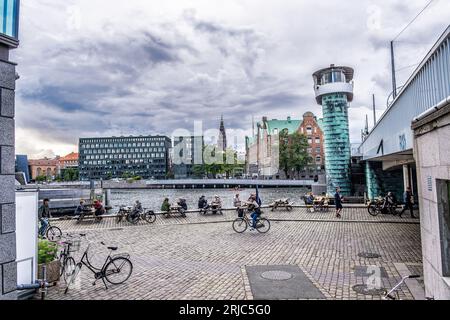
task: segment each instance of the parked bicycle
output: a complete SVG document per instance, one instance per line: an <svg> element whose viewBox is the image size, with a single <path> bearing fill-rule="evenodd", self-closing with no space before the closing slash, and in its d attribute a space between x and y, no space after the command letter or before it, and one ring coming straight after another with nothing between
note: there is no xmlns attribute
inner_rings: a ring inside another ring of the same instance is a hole
<svg viewBox="0 0 450 320"><path fill-rule="evenodd" d="M62 277L67 284L67 280L73 272L75 268L76 264L75 259L70 254L79 251L81 243L80 239L73 239L73 236L69 234L66 234L65 237L68 240L65 240L60 243L63 247L62 251L60 252L59 259L61 266L60 277ZM80 236L85 236L85 234L80 234Z"/></svg>
<svg viewBox="0 0 450 320"><path fill-rule="evenodd" d="M97 280L102 280L103 283L106 289L108 289L107 282L114 285L122 284L130 278L133 270L133 265L130 259L130 255L125 253L122 254L112 255L112 253L118 250L118 247L108 246L103 242L100 243L109 250L110 250L108 255L103 264L100 268L94 266L90 261L88 255L91 247L91 243L89 243L79 263L77 263L73 272L70 276L64 293L67 294L68 290L74 285L79 274L83 266L86 266L94 275L95 280L91 285L96 285ZM87 235L81 235L85 237Z"/></svg>
<svg viewBox="0 0 450 320"><path fill-rule="evenodd" d="M249 227L252 228L253 224L253 219L249 218L247 214L244 214L242 218L237 218L233 223L233 228L235 232L240 233L244 233ZM271 225L269 220L265 218L258 217L257 219L256 226L256 230L260 233L267 233L270 229Z"/></svg>
<svg viewBox="0 0 450 320"><path fill-rule="evenodd" d="M47 220L48 224L47 225L46 231L45 229L44 234L46 237L46 239L52 242L56 242L60 241L62 236L62 232L60 228L51 225L50 220Z"/></svg>
<svg viewBox="0 0 450 320"><path fill-rule="evenodd" d="M132 215L133 207L125 206L121 206L118 213L116 217L116 223L119 223L125 219L129 222L133 224L137 224L140 220L143 220L150 224L154 223L156 220L156 216L154 212L155 211L149 210L144 208L142 213L138 214L133 217Z"/></svg>
<svg viewBox="0 0 450 320"><path fill-rule="evenodd" d="M388 214L397 215L401 213L402 207L397 205L393 205L387 204L383 198L379 198L372 200L368 201L367 205L367 209L370 215L374 216L378 216L380 214Z"/></svg>
<svg viewBox="0 0 450 320"><path fill-rule="evenodd" d="M383 295L383 299L386 300L400 300L399 294L398 292L403 285L404 285L406 280L409 279L419 278L422 276L418 275L410 275L402 278L402 280L390 290L388 291L386 290Z"/></svg>

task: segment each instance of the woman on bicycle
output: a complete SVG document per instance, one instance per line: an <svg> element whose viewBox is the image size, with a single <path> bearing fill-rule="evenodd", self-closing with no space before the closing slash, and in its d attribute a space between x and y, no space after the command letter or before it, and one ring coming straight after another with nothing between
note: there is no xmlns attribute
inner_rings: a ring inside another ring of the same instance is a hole
<svg viewBox="0 0 450 320"><path fill-rule="evenodd" d="M252 229L249 230L255 230L257 227L257 221L259 217L261 214L261 212L259 204L258 204L256 195L252 194L248 202L248 207L249 211L253 211L252 215L251 213L252 223Z"/></svg>

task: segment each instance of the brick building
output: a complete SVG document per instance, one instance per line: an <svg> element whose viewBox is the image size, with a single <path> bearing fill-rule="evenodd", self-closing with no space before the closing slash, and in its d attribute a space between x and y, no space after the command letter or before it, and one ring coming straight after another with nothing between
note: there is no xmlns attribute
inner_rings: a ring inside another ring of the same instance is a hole
<svg viewBox="0 0 450 320"><path fill-rule="evenodd" d="M246 170L249 175L258 175L259 178L270 179L281 179L292 178L307 179L314 178L315 175L323 171L325 162L324 149L324 142L323 131L321 127L322 120L317 118L313 113L308 112L303 115L303 120L295 120L289 117L285 120L281 120L275 119L269 120L265 117L258 123L256 132L253 137L246 137ZM307 136L310 147L308 151L313 159L313 163L302 172L299 177L291 176L286 177L284 172L279 169L279 135L283 130L287 130L288 134L292 134L298 132Z"/></svg>
<svg viewBox="0 0 450 320"><path fill-rule="evenodd" d="M58 175L60 171L60 167L59 158L52 159L44 158L45 159L33 160L29 160L29 165L31 177L32 180L36 180L37 177L42 176L46 176L47 178L51 178L56 176Z"/></svg>
<svg viewBox="0 0 450 320"><path fill-rule="evenodd" d="M76 168L78 168L79 154L74 152L71 153L63 157L59 158L59 165L61 169Z"/></svg>

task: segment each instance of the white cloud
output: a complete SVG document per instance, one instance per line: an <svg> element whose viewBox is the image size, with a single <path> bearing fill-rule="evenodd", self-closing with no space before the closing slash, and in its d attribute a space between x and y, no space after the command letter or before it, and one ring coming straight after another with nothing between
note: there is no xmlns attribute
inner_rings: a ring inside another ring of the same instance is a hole
<svg viewBox="0 0 450 320"><path fill-rule="evenodd" d="M406 2L399 0L304 1L294 0L265 1L255 0L238 1L184 0L149 1L145 0L114 1L100 0L42 0L36 1L24 0L21 9L21 46L11 57L19 63L18 70L21 76L17 90L17 153L38 153L44 150L58 154L75 150L78 138L93 135L107 135L159 133L169 135L176 127L192 130L193 120L205 120L205 129L217 126L222 112L230 129L251 130L251 117L285 118L289 115L298 119L308 109L320 115L320 108L315 102L311 76L314 71L333 63L355 67L355 100L350 111L351 140L359 142L360 130L364 126L365 114L372 115L370 107L373 92L377 96L378 113L382 113L390 88L389 42L428 1L418 0ZM450 21L449 3L445 0L437 0L399 39L396 46L397 69L418 63ZM413 67L398 71L398 82L403 83L412 71Z"/></svg>

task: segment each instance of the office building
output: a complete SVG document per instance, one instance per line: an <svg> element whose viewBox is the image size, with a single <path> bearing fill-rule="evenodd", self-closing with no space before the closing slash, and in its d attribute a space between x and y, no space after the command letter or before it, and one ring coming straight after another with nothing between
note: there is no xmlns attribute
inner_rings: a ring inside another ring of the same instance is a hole
<svg viewBox="0 0 450 320"><path fill-rule="evenodd" d="M138 176L144 179L166 179L169 167L169 150L171 146L171 139L165 136L132 136L128 137L86 138L79 139L79 174L82 181L105 179L130 177L134 177Z"/></svg>

